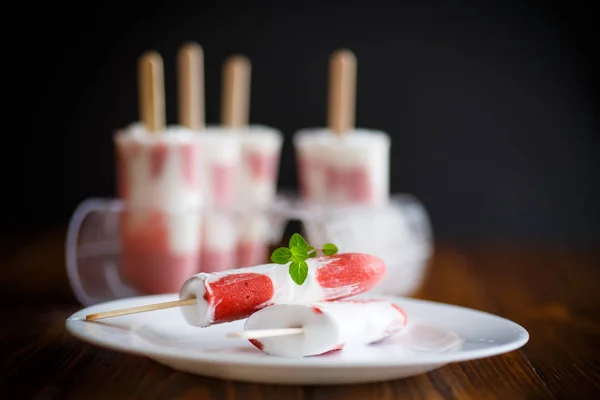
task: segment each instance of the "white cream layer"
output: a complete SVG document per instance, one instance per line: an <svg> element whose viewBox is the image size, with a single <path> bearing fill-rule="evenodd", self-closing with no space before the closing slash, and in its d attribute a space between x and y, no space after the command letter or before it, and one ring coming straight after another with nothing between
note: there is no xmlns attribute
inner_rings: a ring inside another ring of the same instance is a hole
<svg viewBox="0 0 600 400"><path fill-rule="evenodd" d="M250 125L248 129L239 131L243 145L243 150L246 151L258 152L267 155L279 154L283 141L283 135L279 130L269 127L261 125Z"/></svg>
<svg viewBox="0 0 600 400"><path fill-rule="evenodd" d="M257 213L249 213L238 217L237 231L239 236L239 240L245 242L267 242L270 238L271 223L268 217L263 213L255 212Z"/></svg>
<svg viewBox="0 0 600 400"><path fill-rule="evenodd" d="M235 217L226 213L214 212L209 211L203 215L203 248L213 251L230 252L234 252L238 241L238 234L237 221Z"/></svg>

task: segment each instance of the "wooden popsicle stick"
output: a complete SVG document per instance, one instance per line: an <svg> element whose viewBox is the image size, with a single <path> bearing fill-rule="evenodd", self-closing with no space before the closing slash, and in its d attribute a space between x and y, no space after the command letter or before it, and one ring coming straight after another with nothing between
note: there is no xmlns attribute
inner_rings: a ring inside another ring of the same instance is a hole
<svg viewBox="0 0 600 400"><path fill-rule="evenodd" d="M231 332L227 334L227 337L234 338L257 339L268 337L281 336L293 335L302 334L305 330L302 328L283 328L281 329L274 329L252 330L240 332Z"/></svg>
<svg viewBox="0 0 600 400"><path fill-rule="evenodd" d="M149 132L157 132L165 129L165 111L164 88L164 82L163 61L161 55L154 51L149 51L140 56L138 67L138 83L139 97L140 119Z"/></svg>
<svg viewBox="0 0 600 400"><path fill-rule="evenodd" d="M354 128L355 120L355 103L356 81L356 57L350 50L342 49L333 53L330 59L330 70L328 96L328 126L335 134L342 135Z"/></svg>
<svg viewBox="0 0 600 400"><path fill-rule="evenodd" d="M189 129L198 130L204 129L205 125L205 106L204 83L204 60L202 47L199 44L191 42L182 46L178 54L178 102L179 124Z"/></svg>
<svg viewBox="0 0 600 400"><path fill-rule="evenodd" d="M232 128L237 128L247 126L249 119L250 92L251 72L251 65L249 59L242 55L235 55L228 58L224 64L223 71L222 101L221 108L221 119L222 125Z"/></svg>
<svg viewBox="0 0 600 400"><path fill-rule="evenodd" d="M86 320L95 320L119 316L132 314L158 310L176 307L195 305L197 300L194 298L186 299L154 304L109 311L91 314L86 316Z"/></svg>

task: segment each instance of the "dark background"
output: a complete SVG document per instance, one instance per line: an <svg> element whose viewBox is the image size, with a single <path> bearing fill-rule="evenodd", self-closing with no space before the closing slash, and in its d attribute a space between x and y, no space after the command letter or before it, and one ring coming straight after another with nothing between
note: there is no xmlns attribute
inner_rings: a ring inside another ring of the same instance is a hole
<svg viewBox="0 0 600 400"><path fill-rule="evenodd" d="M349 1L336 5L323 2L250 1L86 2L25 6L21 13L5 14L5 18L25 27L4 37L17 47L5 51L5 63L11 70L5 87L14 89L8 121L23 123L14 136L19 153L4 149L9 186L19 189L17 196L7 196L9 204L1 228L35 230L66 223L77 204L85 198L113 196L115 184L112 133L137 119L137 59L144 50L155 49L162 54L165 64L168 123L176 123L175 53L183 42L195 39L205 50L207 123L218 123L222 61L237 51L249 56L253 66L251 122L275 126L287 134L279 185L294 189L296 181L290 135L301 127L325 125L328 57L337 48L348 47L358 58L357 126L381 129L392 134L392 191L414 193L429 209L437 238L444 240L508 240L553 243L582 243L600 240L600 145L598 131L598 53L592 10L583 2L509 1Z"/></svg>

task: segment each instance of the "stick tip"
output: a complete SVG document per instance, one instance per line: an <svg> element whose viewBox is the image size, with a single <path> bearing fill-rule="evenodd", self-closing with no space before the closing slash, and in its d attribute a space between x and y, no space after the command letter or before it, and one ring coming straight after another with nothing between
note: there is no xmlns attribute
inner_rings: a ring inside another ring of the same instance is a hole
<svg viewBox="0 0 600 400"><path fill-rule="evenodd" d="M332 53L331 58L330 58L332 62L347 63L356 63L356 56L351 50L343 48L337 50Z"/></svg>
<svg viewBox="0 0 600 400"><path fill-rule="evenodd" d="M159 63L162 63L162 57L157 51L153 50L148 50L143 53L139 58L139 64L142 65L155 65Z"/></svg>
<svg viewBox="0 0 600 400"><path fill-rule="evenodd" d="M191 56L198 55L202 55L203 51L203 49L201 45L194 41L190 41L186 42L180 47L179 52L180 55Z"/></svg>
<svg viewBox="0 0 600 400"><path fill-rule="evenodd" d="M226 59L225 64L227 67L234 68L239 68L248 69L250 66L250 61L248 57L242 54L235 54L230 56Z"/></svg>

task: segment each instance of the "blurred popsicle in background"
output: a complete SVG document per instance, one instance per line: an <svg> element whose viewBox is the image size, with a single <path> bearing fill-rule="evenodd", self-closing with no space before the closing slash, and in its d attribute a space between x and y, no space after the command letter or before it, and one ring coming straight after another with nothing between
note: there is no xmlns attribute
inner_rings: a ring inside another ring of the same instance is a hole
<svg viewBox="0 0 600 400"><path fill-rule="evenodd" d="M165 123L164 82L162 57L156 52L151 51L142 55L139 61L139 101L140 121L118 132L114 138L117 155L118 195L125 203L121 224L122 272L126 279L137 289L144 293L160 293L176 291L183 282L197 270L200 238L199 218L196 212L201 203L198 174L200 158L197 133L177 128L166 128Z"/></svg>
<svg viewBox="0 0 600 400"><path fill-rule="evenodd" d="M330 57L330 70L328 96L328 127L303 129L296 133L293 138L296 155L301 198L309 203L326 204L345 204L382 205L389 201L389 166L390 138L385 132L369 129L355 128L356 56L348 50L338 50Z"/></svg>
<svg viewBox="0 0 600 400"><path fill-rule="evenodd" d="M223 72L222 112L222 125L239 139L241 155L236 177L236 201L241 214L237 221L238 238L236 260L236 266L241 267L259 264L267 260L267 246L269 222L264 214L265 208L275 199L279 165L283 136L278 130L266 126L249 124L251 76L251 63L244 55L233 55L225 61Z"/></svg>
<svg viewBox="0 0 600 400"><path fill-rule="evenodd" d="M236 233L231 209L235 203L235 175L239 159L239 141L232 135L224 134L219 129L205 127L204 112L205 108L204 81L204 60L202 48L197 43L189 43L181 47L178 58L179 114L179 121L181 126L195 131L198 135L200 143L200 162L197 170L200 176L200 194L202 201L202 209L198 211L201 215L201 228L200 257L197 272L214 272L235 267L235 255Z"/></svg>
<svg viewBox="0 0 600 400"><path fill-rule="evenodd" d="M268 221L261 213L261 209L267 206L275 197L278 174L279 160L283 138L279 131L265 126L249 125L249 117L251 74L251 66L248 59L241 55L233 55L224 62L223 71L221 113L221 126L208 126L202 133L203 159L201 168L203 183L203 196L206 206L203 221L203 236L200 266L202 272L213 272L265 262L267 256Z"/></svg>
<svg viewBox="0 0 600 400"><path fill-rule="evenodd" d="M251 64L247 57L240 55L233 55L225 62L223 74L222 121L223 126L239 134L241 145L241 162L237 179L237 193L238 201L242 204L263 205L267 204L273 200L276 192L280 154L283 140L282 134L276 129L261 125L249 125L251 90Z"/></svg>

